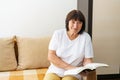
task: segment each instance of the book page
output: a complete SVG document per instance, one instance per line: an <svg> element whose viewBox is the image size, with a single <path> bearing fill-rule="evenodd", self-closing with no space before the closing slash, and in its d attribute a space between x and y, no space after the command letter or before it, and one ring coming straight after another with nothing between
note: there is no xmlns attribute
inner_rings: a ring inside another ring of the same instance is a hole
<svg viewBox="0 0 120 80"><path fill-rule="evenodd" d="M65 71L64 75L75 75L80 73L85 70L90 69L88 70L93 70L99 67L108 67L108 65L103 63L91 63L87 64L84 66L73 69Z"/></svg>
<svg viewBox="0 0 120 80"><path fill-rule="evenodd" d="M84 70L85 70L85 67L79 67L77 68L65 71L64 75L74 75L78 74Z"/></svg>
<svg viewBox="0 0 120 80"><path fill-rule="evenodd" d="M102 63L88 63L90 64L85 64L87 65L83 66L89 69L93 70L99 67L107 67L109 65Z"/></svg>

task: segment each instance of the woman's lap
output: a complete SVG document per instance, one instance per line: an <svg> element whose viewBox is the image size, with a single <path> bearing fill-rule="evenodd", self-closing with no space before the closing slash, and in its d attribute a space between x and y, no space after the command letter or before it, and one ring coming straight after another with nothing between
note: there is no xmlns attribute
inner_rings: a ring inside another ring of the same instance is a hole
<svg viewBox="0 0 120 80"><path fill-rule="evenodd" d="M53 73L49 73L45 75L44 80L80 80L76 78L77 77L71 76L59 77L59 76Z"/></svg>

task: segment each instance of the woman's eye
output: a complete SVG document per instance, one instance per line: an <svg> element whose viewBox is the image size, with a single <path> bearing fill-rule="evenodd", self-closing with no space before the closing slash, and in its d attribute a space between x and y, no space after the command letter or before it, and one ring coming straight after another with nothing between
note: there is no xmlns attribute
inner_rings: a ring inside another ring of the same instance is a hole
<svg viewBox="0 0 120 80"><path fill-rule="evenodd" d="M72 21L72 23L75 23L75 21Z"/></svg>
<svg viewBox="0 0 120 80"><path fill-rule="evenodd" d="M78 24L82 24L81 20L80 22L79 20Z"/></svg>

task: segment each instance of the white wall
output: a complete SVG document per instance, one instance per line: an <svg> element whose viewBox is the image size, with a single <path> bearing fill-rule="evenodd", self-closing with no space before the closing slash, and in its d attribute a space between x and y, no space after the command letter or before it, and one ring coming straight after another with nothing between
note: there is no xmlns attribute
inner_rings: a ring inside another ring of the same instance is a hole
<svg viewBox="0 0 120 80"><path fill-rule="evenodd" d="M56 29L63 28L65 25L65 18L68 12L72 10L73 9L77 9L77 0L0 0L0 37L10 36L14 35L21 36L25 36L29 37L30 36L34 37L43 36L47 36L52 35L53 31Z"/></svg>
<svg viewBox="0 0 120 80"><path fill-rule="evenodd" d="M106 63L110 65L108 68L101 68L97 70L98 74L114 74L119 73L120 65L120 0L92 0L94 1L93 4L93 39L92 37L93 42L95 57L95 61L97 62L101 62Z"/></svg>

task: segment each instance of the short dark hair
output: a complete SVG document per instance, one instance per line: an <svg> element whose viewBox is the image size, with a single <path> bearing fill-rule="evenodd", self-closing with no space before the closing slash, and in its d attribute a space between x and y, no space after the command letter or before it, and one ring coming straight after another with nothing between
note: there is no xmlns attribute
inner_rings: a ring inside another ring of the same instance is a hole
<svg viewBox="0 0 120 80"><path fill-rule="evenodd" d="M69 21L72 19L77 20L83 23L81 30L77 33L80 34L84 33L82 32L85 31L85 18L83 14L80 10L73 10L69 12L66 17L65 24L66 24L65 27L66 25L66 30L69 31L68 24L69 26Z"/></svg>

